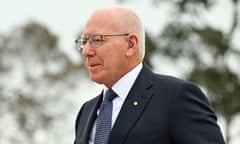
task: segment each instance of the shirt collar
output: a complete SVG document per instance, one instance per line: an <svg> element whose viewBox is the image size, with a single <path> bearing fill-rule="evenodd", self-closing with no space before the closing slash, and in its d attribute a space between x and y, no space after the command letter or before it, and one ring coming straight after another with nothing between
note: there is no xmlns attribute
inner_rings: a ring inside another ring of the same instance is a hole
<svg viewBox="0 0 240 144"><path fill-rule="evenodd" d="M115 93L120 97L123 99L125 99L133 85L135 81L143 66L143 64L141 63L139 64L129 72L126 74L119 80L114 84L112 88Z"/></svg>

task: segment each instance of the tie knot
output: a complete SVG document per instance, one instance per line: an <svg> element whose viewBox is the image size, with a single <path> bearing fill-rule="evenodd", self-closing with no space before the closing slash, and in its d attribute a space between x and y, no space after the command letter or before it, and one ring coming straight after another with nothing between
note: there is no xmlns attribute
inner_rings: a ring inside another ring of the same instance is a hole
<svg viewBox="0 0 240 144"><path fill-rule="evenodd" d="M108 89L106 93L105 98L106 99L109 101L112 101L117 95L112 89Z"/></svg>

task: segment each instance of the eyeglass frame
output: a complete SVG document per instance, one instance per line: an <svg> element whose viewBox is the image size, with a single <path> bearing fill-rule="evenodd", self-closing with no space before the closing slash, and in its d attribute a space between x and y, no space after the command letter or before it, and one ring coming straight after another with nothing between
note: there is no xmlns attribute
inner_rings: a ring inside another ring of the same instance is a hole
<svg viewBox="0 0 240 144"><path fill-rule="evenodd" d="M97 48L102 46L104 41L104 37L120 36L127 36L131 33L124 33L122 34L108 34L102 35L104 34L98 34L92 35L88 37L84 37L83 35L76 39L75 42L77 50L82 51L85 46L87 43L93 48ZM101 37L99 39L95 39L94 41L94 37L98 37L97 36ZM95 42L95 47L94 45Z"/></svg>

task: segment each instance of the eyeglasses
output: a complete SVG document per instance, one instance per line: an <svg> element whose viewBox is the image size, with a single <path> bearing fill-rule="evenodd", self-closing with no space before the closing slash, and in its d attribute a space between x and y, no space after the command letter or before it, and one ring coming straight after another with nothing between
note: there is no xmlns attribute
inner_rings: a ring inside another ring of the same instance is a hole
<svg viewBox="0 0 240 144"><path fill-rule="evenodd" d="M123 34L117 34L101 35L99 34L90 36L88 37L81 36L81 37L75 40L76 46L77 49L81 51L82 51L82 50L88 42L89 44L92 48L97 48L102 46L104 41L104 37L119 36L128 36L129 34L130 33L125 33Z"/></svg>

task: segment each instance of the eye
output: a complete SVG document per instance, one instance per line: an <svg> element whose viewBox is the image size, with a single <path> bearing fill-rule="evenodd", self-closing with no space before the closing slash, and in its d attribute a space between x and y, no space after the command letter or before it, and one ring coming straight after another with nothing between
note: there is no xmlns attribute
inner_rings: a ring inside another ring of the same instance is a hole
<svg viewBox="0 0 240 144"><path fill-rule="evenodd" d="M89 38L81 38L80 40L82 45L85 45L87 42Z"/></svg>
<svg viewBox="0 0 240 144"><path fill-rule="evenodd" d="M94 35L96 36L92 36L91 41L95 43L102 42L103 40L101 35Z"/></svg>
<svg viewBox="0 0 240 144"><path fill-rule="evenodd" d="M96 38L91 40L94 42L100 42L104 40L97 38Z"/></svg>

